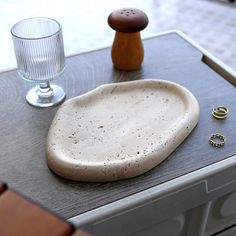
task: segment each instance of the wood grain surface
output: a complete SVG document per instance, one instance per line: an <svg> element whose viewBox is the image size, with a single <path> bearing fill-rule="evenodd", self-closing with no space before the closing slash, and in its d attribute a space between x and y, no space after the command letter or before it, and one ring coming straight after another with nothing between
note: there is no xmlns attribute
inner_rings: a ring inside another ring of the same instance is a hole
<svg viewBox="0 0 236 236"><path fill-rule="evenodd" d="M11 186L46 207L64 217L68 218L141 191L224 159L236 154L236 141L235 137L236 117L236 91L234 87L201 61L202 54L176 34L171 34L150 39L144 41L145 55L143 64L141 69L133 72L125 72L117 70L113 67L110 56L110 48L82 54L67 58L67 67L65 73L55 82L64 86L68 98L80 95L102 84L121 81L145 79L150 78L168 80L179 83L191 91L198 100L200 107L200 120L197 126L190 136L160 165L148 172L138 177L123 181L103 183L86 183L69 181L56 176L48 169L45 159L45 143L48 129L58 107L47 109L37 109L27 104L24 97L29 87L33 85L20 79L15 70L0 74L1 95L0 112L0 179L6 182ZM219 149L211 147L208 143L209 134L216 132L226 135L226 142L224 147ZM213 119L211 115L212 108L219 105L226 105L230 110L228 118L221 121Z"/></svg>
<svg viewBox="0 0 236 236"><path fill-rule="evenodd" d="M71 224L67 223L60 219L56 216L48 212L37 206L20 195L16 193L11 190L7 190L0 196L0 235L9 236L14 236L18 235L31 236L68 236L72 234L73 228Z"/></svg>

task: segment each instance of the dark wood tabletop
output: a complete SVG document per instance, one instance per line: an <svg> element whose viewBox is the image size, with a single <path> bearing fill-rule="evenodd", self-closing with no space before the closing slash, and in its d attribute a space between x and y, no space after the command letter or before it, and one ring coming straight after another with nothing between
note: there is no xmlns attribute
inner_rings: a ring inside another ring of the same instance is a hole
<svg viewBox="0 0 236 236"><path fill-rule="evenodd" d="M236 141L235 137L236 119L236 88L202 61L202 53L178 35L173 33L144 40L145 57L141 70L130 72L118 71L113 67L110 56L110 48L103 49L81 54L67 58L65 73L55 83L61 84L66 89L67 99L87 92L102 84L107 83L150 78L168 80L179 83L191 91L198 100L200 107L200 119L196 128L184 142L161 164L145 174L128 180L104 183L86 183L69 181L55 175L48 169L45 158L45 144L48 130L52 120L59 106L46 109L35 108L26 103L25 96L26 92L32 84L20 79L15 70L0 73L0 179L14 189L43 206L63 217L68 218L141 191L224 159L236 154ZM209 135L216 132L226 135L226 142L223 148L215 148L209 145L208 140ZM226 105L230 110L228 118L222 121L216 120L211 116L212 109L219 105Z"/></svg>

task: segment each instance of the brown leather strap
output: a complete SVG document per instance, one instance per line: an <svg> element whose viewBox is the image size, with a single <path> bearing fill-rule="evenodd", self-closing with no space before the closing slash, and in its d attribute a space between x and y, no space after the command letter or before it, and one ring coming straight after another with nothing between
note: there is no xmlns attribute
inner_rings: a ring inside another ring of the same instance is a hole
<svg viewBox="0 0 236 236"><path fill-rule="evenodd" d="M72 233L72 236L91 236L93 235L88 232L80 229L79 229L77 230L76 231L73 235Z"/></svg>
<svg viewBox="0 0 236 236"><path fill-rule="evenodd" d="M70 236L73 232L73 228L71 224L64 221L55 215L39 207L35 204L13 191L8 189L1 194L0 199L0 235L9 236L23 235L26 236Z"/></svg>

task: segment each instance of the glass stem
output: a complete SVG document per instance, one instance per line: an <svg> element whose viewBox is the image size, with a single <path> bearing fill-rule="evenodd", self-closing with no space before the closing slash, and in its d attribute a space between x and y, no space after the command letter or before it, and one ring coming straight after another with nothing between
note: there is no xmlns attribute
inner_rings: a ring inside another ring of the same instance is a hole
<svg viewBox="0 0 236 236"><path fill-rule="evenodd" d="M48 81L44 82L43 82L39 84L39 87L37 91L37 95L41 98L48 98L52 96L53 96L53 90L50 86L50 82Z"/></svg>

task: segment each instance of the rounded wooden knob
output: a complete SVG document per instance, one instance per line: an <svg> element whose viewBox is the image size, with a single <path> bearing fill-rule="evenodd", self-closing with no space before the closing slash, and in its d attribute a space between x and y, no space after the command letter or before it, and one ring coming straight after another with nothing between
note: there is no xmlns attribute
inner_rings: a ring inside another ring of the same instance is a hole
<svg viewBox="0 0 236 236"><path fill-rule="evenodd" d="M146 14L142 11L138 9L132 8L125 8L114 11L109 15L108 19L108 23L110 27L116 31L115 37L113 43L111 53L112 60L115 67L122 70L134 70L139 69L142 63L144 56L144 51L140 33L141 29L142 30L147 26L148 22L148 18Z"/></svg>
<svg viewBox="0 0 236 236"><path fill-rule="evenodd" d="M131 33L138 32L142 30L147 26L148 22L148 18L146 14L142 11L138 9L132 8L123 8L125 9L120 9L113 12L109 15L108 19L108 23L110 27L116 31L126 33Z"/></svg>

